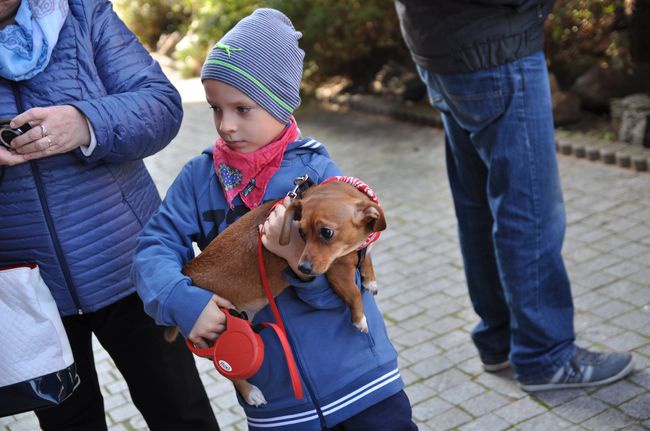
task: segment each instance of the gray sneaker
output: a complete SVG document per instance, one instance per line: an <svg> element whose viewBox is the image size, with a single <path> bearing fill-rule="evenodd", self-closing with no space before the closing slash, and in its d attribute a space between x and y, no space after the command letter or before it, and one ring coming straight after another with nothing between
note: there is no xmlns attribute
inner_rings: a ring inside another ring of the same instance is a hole
<svg viewBox="0 0 650 431"><path fill-rule="evenodd" d="M568 389L602 385L610 383L620 379L627 375L634 368L630 352L598 353L577 347L573 357L549 379L544 381L521 383L522 389L529 392L557 389Z"/></svg>

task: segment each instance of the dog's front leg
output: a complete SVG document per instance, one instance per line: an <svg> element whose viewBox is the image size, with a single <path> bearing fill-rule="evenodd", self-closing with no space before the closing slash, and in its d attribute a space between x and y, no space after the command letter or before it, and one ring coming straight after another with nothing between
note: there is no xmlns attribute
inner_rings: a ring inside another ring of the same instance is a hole
<svg viewBox="0 0 650 431"><path fill-rule="evenodd" d="M367 333L368 331L367 321L363 309L363 305L360 291L355 282L355 277L356 265L358 257L356 251L336 260L330 267L327 272L327 278L334 291L340 296L350 309L354 326L362 332Z"/></svg>
<svg viewBox="0 0 650 431"><path fill-rule="evenodd" d="M232 380L235 388L249 405L253 405L257 407L261 405L266 404L267 402L261 390L247 381L242 379Z"/></svg>
<svg viewBox="0 0 650 431"><path fill-rule="evenodd" d="M366 255L360 267L360 272L362 279L362 287L366 290L374 295L376 295L378 291L376 278L373 265L369 254Z"/></svg>

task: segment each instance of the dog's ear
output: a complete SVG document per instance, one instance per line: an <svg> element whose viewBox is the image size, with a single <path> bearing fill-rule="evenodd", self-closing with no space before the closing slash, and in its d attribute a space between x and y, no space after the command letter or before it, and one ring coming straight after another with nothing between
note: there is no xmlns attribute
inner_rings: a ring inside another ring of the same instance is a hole
<svg viewBox="0 0 650 431"><path fill-rule="evenodd" d="M369 229L373 232L377 232L385 230L387 226L384 214L383 209L374 203L367 206L363 211L363 223L368 225Z"/></svg>
<svg viewBox="0 0 650 431"><path fill-rule="evenodd" d="M280 245L284 246L288 244L290 240L291 225L294 220L301 220L302 206L300 200L294 200L287 209L285 213L282 229L279 240Z"/></svg>

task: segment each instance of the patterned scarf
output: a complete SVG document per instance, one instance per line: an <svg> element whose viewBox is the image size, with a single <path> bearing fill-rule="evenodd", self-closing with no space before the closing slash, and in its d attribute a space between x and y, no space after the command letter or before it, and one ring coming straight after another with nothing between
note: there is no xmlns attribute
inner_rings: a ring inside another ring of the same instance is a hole
<svg viewBox="0 0 650 431"><path fill-rule="evenodd" d="M238 194L246 206L251 209L257 207L261 202L270 179L279 168L288 144L296 140L299 134L295 120L292 116L290 123L278 138L253 153L239 153L229 148L220 137L215 143L213 155L215 169L230 208L234 208L233 201Z"/></svg>
<svg viewBox="0 0 650 431"><path fill-rule="evenodd" d="M15 24L8 25L0 31L0 76L11 81L27 80L39 73L46 67L59 36L60 31L67 16L69 9L68 0L22 0L15 17Z"/></svg>

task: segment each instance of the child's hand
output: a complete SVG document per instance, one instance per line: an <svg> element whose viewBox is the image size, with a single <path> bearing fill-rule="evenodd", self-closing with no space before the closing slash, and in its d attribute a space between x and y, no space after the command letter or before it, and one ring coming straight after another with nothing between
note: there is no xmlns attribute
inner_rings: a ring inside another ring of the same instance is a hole
<svg viewBox="0 0 650 431"><path fill-rule="evenodd" d="M189 334L188 338L197 348L205 348L212 344L225 329L226 317L219 307L230 308L234 308L233 304L229 301L217 295L213 295L203 310Z"/></svg>
<svg viewBox="0 0 650 431"><path fill-rule="evenodd" d="M280 257L284 258L292 269L299 277L304 278L302 273L298 269L298 263L303 251L305 244L299 233L299 224L296 220L292 222L289 243L284 246L280 245L279 240L283 225L286 211L291 202L290 197L285 197L282 205L277 205L260 229L263 229L262 242L266 249Z"/></svg>

